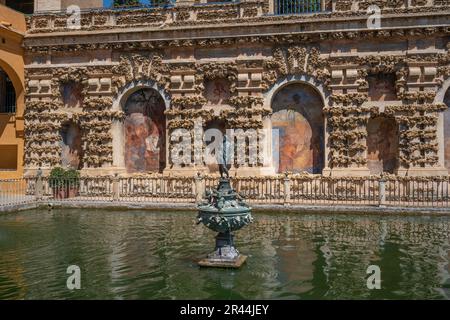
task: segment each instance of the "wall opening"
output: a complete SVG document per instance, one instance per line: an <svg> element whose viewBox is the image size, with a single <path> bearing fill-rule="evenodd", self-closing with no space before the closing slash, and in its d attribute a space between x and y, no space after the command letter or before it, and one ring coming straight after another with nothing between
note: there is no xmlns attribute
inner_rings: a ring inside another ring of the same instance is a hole
<svg viewBox="0 0 450 320"><path fill-rule="evenodd" d="M124 109L126 116L124 121L125 149L125 165L128 173L151 172L162 172L166 166L166 120L164 112L165 108L165 104L161 95L154 89L147 88L145 89L140 89L129 96L126 102Z"/></svg>
<svg viewBox="0 0 450 320"><path fill-rule="evenodd" d="M367 126L367 158L368 162L367 164L371 174L389 173L393 174L397 170L399 163L399 130L395 119L382 116L369 119Z"/></svg>
<svg viewBox="0 0 450 320"><path fill-rule="evenodd" d="M304 172L316 174L321 174L324 166L324 127L323 104L321 96L311 85L300 83L294 83L283 87L275 96L272 102L272 107L273 113L271 118L273 131L273 153L274 165L278 173L287 171L299 173Z"/></svg>
<svg viewBox="0 0 450 320"><path fill-rule="evenodd" d="M16 113L16 98L15 89L10 78L8 76L1 68L0 70L0 113L4 113L11 114Z"/></svg>
<svg viewBox="0 0 450 320"><path fill-rule="evenodd" d="M18 158L18 146L16 145L0 145L0 170L5 171L15 171L17 170Z"/></svg>
<svg viewBox="0 0 450 320"><path fill-rule="evenodd" d="M34 0L23 0L19 1L15 0L6 0L5 3L6 6L15 10L21 12L25 14L33 14L34 10Z"/></svg>

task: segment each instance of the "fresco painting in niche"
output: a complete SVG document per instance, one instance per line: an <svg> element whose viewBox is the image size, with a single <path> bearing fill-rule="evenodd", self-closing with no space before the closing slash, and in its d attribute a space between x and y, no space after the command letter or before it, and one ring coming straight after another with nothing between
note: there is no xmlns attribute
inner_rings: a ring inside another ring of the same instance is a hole
<svg viewBox="0 0 450 320"><path fill-rule="evenodd" d="M398 127L394 119L383 117L378 117L369 120L367 127L368 136L367 137L367 154L368 164L367 164L371 174L379 174L383 172L390 173L395 173L395 171L398 167L398 156L399 152L398 143L399 140Z"/></svg>
<svg viewBox="0 0 450 320"><path fill-rule="evenodd" d="M152 89L140 89L129 97L126 103L125 108L126 117L124 121L125 143L125 165L128 173L145 172L162 172L165 167L166 158L165 129L165 117L164 113L165 107L164 100L158 92Z"/></svg>
<svg viewBox="0 0 450 320"><path fill-rule="evenodd" d="M370 101L392 101L397 100L396 92L395 87L396 78L395 74L387 74L379 73L381 74L370 75L368 76L369 92L369 97Z"/></svg>
<svg viewBox="0 0 450 320"><path fill-rule="evenodd" d="M207 154L205 158L206 166L208 167L209 173L219 173L219 167L217 161L217 156L214 154L210 154L208 151ZM210 129L215 129L221 132L222 136L226 134L225 123L224 121L220 120L213 120L209 122L208 122L204 128L205 132ZM213 140L208 143L207 142L207 147L214 143L214 138L210 139Z"/></svg>
<svg viewBox="0 0 450 320"><path fill-rule="evenodd" d="M210 105L219 105L226 104L231 95L230 90L230 84L228 80L224 79L217 79L213 80L205 81L205 97Z"/></svg>
<svg viewBox="0 0 450 320"><path fill-rule="evenodd" d="M60 132L61 136L61 162L63 167L74 169L82 169L82 145L81 132L80 128L75 123L70 122L63 125Z"/></svg>
<svg viewBox="0 0 450 320"><path fill-rule="evenodd" d="M449 88L446 92L444 99L444 103L449 107L448 109L444 111L444 149L445 157L444 155L445 162L445 166L448 170L450 174L450 90Z"/></svg>
<svg viewBox="0 0 450 320"><path fill-rule="evenodd" d="M61 92L63 100L64 107L67 108L79 108L82 106L83 96L83 92L82 85L78 83L74 82L70 82L63 84L61 88Z"/></svg>
<svg viewBox="0 0 450 320"><path fill-rule="evenodd" d="M321 173L324 166L324 132L323 103L321 97L311 86L304 84L297 83L286 86L277 93L272 103L273 114L271 119L273 129L279 130L274 132L273 140L275 144L273 148L274 152L273 157L278 173L289 171L298 173L305 172L317 174ZM280 154L276 154L277 149Z"/></svg>

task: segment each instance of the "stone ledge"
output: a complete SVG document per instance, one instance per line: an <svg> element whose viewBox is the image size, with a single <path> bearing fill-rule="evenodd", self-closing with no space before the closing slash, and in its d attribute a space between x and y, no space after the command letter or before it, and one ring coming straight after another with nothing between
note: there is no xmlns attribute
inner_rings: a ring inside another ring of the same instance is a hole
<svg viewBox="0 0 450 320"><path fill-rule="evenodd" d="M279 204L251 204L254 213L273 212L282 211L299 214L316 213L328 214L333 213L348 214L377 215L381 214L394 215L425 215L450 216L450 208L442 207L391 207L387 206L383 207L374 206L340 205L333 204L328 206L322 205L303 205L293 204L286 206ZM188 211L197 212L197 205L193 203L143 203L109 202L60 202L45 201L38 203L0 207L0 213L14 212L32 209L49 209L49 202L53 209L74 209L78 208L100 210L147 210L151 211L155 210L168 211Z"/></svg>

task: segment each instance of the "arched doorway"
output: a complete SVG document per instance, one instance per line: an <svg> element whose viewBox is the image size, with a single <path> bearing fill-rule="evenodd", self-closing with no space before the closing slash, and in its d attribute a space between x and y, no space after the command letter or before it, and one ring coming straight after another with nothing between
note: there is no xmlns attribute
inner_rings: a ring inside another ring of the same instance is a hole
<svg viewBox="0 0 450 320"><path fill-rule="evenodd" d="M0 113L5 114L12 114L16 113L16 95L14 86L11 80L7 74L4 70L0 68Z"/></svg>
<svg viewBox="0 0 450 320"><path fill-rule="evenodd" d="M124 121L125 149L125 166L128 173L147 172L162 172L166 165L166 122L164 113L165 105L163 98L156 90L149 88L140 89L129 96L126 102L124 109L126 116Z"/></svg>
<svg viewBox="0 0 450 320"><path fill-rule="evenodd" d="M450 174L450 87L446 92L444 99L444 103L447 105L448 109L444 111L444 152L445 166L448 170Z"/></svg>
<svg viewBox="0 0 450 320"><path fill-rule="evenodd" d="M316 174L320 174L324 166L324 130L323 101L320 95L315 88L310 85L302 83L293 83L284 87L276 93L272 102L272 107L273 113L271 117L273 132L273 153L274 165L278 173L287 171L299 173L300 172L307 172Z"/></svg>
<svg viewBox="0 0 450 320"><path fill-rule="evenodd" d="M395 119L382 116L379 117L372 118L368 121L367 128L367 158L368 162L367 164L371 174L390 173L394 174L399 164L399 130Z"/></svg>
<svg viewBox="0 0 450 320"><path fill-rule="evenodd" d="M11 118L16 112L16 95L14 86L11 80L5 71L0 66L0 156L0 171L15 171L18 169L19 155L18 145L14 138L12 138L10 132L15 129L11 123Z"/></svg>
<svg viewBox="0 0 450 320"><path fill-rule="evenodd" d="M82 159L83 154L82 145L82 136L80 127L76 124L70 121L63 124L60 131L61 139L61 163L63 167L74 169L78 170L83 168Z"/></svg>

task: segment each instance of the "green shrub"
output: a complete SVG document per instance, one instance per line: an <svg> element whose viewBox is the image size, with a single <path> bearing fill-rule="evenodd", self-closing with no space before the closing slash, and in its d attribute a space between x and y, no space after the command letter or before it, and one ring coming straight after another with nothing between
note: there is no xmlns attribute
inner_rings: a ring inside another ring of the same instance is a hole
<svg viewBox="0 0 450 320"><path fill-rule="evenodd" d="M51 170L49 178L49 186L53 188L63 187L64 185L65 175L65 171L63 168L59 167L56 167Z"/></svg>
<svg viewBox="0 0 450 320"><path fill-rule="evenodd" d="M70 169L65 172L64 176L69 186L72 186L79 187L80 183L80 172L74 169Z"/></svg>
<svg viewBox="0 0 450 320"><path fill-rule="evenodd" d="M78 170L72 169L65 170L65 169L60 167L56 167L51 170L49 178L49 186L53 188L61 188L65 186L72 186L79 187L80 183L80 174Z"/></svg>

